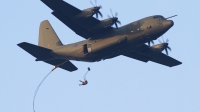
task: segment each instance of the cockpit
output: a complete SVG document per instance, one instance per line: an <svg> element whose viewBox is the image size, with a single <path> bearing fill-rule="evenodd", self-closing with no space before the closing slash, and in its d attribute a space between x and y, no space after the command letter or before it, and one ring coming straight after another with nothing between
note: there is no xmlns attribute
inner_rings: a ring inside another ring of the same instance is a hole
<svg viewBox="0 0 200 112"><path fill-rule="evenodd" d="M163 16L157 15L152 17L154 18L152 19L156 19L159 18L165 20L165 18Z"/></svg>

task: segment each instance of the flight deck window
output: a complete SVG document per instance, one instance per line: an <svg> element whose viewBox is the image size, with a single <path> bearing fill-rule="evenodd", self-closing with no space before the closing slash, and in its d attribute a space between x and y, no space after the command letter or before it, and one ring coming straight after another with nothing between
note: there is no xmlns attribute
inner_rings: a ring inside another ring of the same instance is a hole
<svg viewBox="0 0 200 112"><path fill-rule="evenodd" d="M164 19L164 17L162 16L155 16L152 18L156 19L157 18Z"/></svg>

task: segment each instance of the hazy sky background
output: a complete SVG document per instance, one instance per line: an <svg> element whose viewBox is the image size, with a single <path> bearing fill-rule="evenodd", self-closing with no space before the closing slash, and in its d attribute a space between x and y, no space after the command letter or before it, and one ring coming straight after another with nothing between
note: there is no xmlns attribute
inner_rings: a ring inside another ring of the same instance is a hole
<svg viewBox="0 0 200 112"><path fill-rule="evenodd" d="M128 0L98 0L98 5L104 6L101 10L104 17L99 19L106 19L108 14L110 14L110 7L114 12L118 12L118 17L122 24L124 25L145 17L158 14L167 17L178 14L178 17L172 18L175 24L163 37L170 40L168 45L173 49L168 55L182 62L184 64L171 68L151 62L146 63L142 62L122 56L99 62L91 63L71 61L78 67L78 71L70 72L60 69L56 69L46 80L41 87L36 98L35 106L36 112L125 112L200 112L200 50L200 38L199 34L200 30L199 16L199 0ZM20 48L16 44L22 42L28 42L37 45L38 41L39 26L40 22L47 19L51 24L63 43L70 43L83 40L83 38L77 35L50 13L53 11L39 0L0 0L0 30L1 34L0 63L0 112L31 112L33 96L36 88L44 76L51 70L52 66L42 62L34 62L35 58ZM67 0L67 2L80 9L85 9L92 6L88 0ZM87 86L78 86L80 78L82 80L88 66L92 68L87 77L89 82ZM159 43L156 39L155 43Z"/></svg>

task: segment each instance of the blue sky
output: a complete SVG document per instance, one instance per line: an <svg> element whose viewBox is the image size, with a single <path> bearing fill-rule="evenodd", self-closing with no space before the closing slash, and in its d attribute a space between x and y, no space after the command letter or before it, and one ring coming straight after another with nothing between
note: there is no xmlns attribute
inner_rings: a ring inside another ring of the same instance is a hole
<svg viewBox="0 0 200 112"><path fill-rule="evenodd" d="M142 0L138 1L130 0L123 1L109 0L99 0L98 3L104 7L101 11L104 16L102 19L105 19L110 12L110 7L114 12L118 12L118 17L122 24L124 25L145 17L157 14L167 17L177 14L178 16L172 19L175 24L163 37L170 40L169 45L173 50L168 54L174 58L183 62L184 64L171 68L151 62L145 63L125 57L121 56L112 59L94 63L78 62L72 61L80 70L71 73L60 69L55 70L42 85L37 95L35 105L36 112L93 112L142 112L200 112L200 106L200 56L199 49L200 45L199 32L199 6L200 2L197 0L192 0L188 1L184 0L150 0ZM70 43L83 40L83 38L77 35L51 14L52 10L38 0L19 0L17 1L5 0L0 2L0 11L1 15L0 20L1 41L0 88L0 111L5 112L23 112L32 111L32 102L35 89L45 75L51 70L52 66L42 62L34 62L35 58L30 55L15 45L21 42L28 42L37 45L38 41L39 25L41 21L48 19L63 43ZM67 2L81 9L85 9L92 6L88 0L68 0ZM87 76L89 82L87 86L79 87L79 81L85 73L89 65L91 69Z"/></svg>

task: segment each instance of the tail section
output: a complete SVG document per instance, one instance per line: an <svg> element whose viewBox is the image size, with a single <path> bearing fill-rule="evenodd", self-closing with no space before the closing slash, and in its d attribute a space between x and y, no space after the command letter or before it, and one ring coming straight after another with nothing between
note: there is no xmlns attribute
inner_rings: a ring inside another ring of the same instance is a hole
<svg viewBox="0 0 200 112"><path fill-rule="evenodd" d="M75 66L69 61L65 62L67 61L63 59L54 59L56 58L51 55L52 50L38 46L25 42L21 42L23 43L20 43L17 45L26 51L33 56L37 58L36 61L43 61L54 66L59 65L58 67L71 72L76 70L79 69ZM63 64L61 63L66 62Z"/></svg>
<svg viewBox="0 0 200 112"><path fill-rule="evenodd" d="M50 49L54 49L58 48L58 47L63 45L55 32L48 20L44 20L46 21L42 21L40 25L39 34L39 40L38 45L42 47Z"/></svg>
<svg viewBox="0 0 200 112"><path fill-rule="evenodd" d="M78 68L72 64L68 59L67 63L66 61L65 59L58 59L52 55L52 54L53 49L55 49L63 45L52 27L49 22L50 21L46 20L42 22L41 22L40 26L39 35L39 40L38 45L39 46L35 45L25 42L19 43L18 46L20 47L36 58L36 61L43 61L54 66L58 65L64 62L66 62L66 63L63 64L59 66L58 67L71 72L77 70Z"/></svg>

